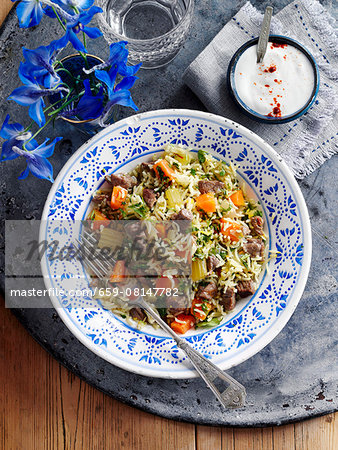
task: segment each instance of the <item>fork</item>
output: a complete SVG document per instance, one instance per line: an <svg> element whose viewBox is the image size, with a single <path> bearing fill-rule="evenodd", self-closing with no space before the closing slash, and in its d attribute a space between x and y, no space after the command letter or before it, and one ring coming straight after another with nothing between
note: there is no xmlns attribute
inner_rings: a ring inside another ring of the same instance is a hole
<svg viewBox="0 0 338 450"><path fill-rule="evenodd" d="M198 373L212 391L224 408L238 408L244 406L246 395L245 387L229 375L221 370L214 364L192 347L188 343L185 339L180 338L141 296L134 300L128 301L128 305L137 306L145 310L165 332L173 338L177 345L186 355ZM82 257L84 264L100 279L105 279L112 268L108 261L101 255L96 255L94 260L90 257L96 249L92 241L92 237L86 230L82 235L82 239L85 246L83 246L79 240L75 239L78 248Z"/></svg>

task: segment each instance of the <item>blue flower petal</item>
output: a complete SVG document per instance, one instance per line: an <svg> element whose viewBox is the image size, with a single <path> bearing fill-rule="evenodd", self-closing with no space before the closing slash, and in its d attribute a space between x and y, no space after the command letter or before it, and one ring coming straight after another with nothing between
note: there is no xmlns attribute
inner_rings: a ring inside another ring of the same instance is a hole
<svg viewBox="0 0 338 450"><path fill-rule="evenodd" d="M53 168L51 164L48 160L44 158L39 156L31 155L27 160L27 165L32 174L38 178L43 179L49 180L49 181L53 182Z"/></svg>
<svg viewBox="0 0 338 450"><path fill-rule="evenodd" d="M77 7L83 9L87 9L91 7L93 5L94 1L95 0L77 0Z"/></svg>
<svg viewBox="0 0 338 450"><path fill-rule="evenodd" d="M111 65L122 63L126 63L127 61L129 51L124 47L129 43L126 41L121 41L116 43L112 43L110 46L110 54L108 59L108 63Z"/></svg>
<svg viewBox="0 0 338 450"><path fill-rule="evenodd" d="M142 63L132 66L127 66L126 62L123 61L118 64L118 73L123 76L133 76L139 69L142 65Z"/></svg>
<svg viewBox="0 0 338 450"><path fill-rule="evenodd" d="M102 32L96 27L89 27L85 26L83 29L83 30L90 38L95 39L101 36L102 36Z"/></svg>
<svg viewBox="0 0 338 450"><path fill-rule="evenodd" d="M114 94L114 86L117 73L117 72L116 68L115 71L110 71L109 73L103 70L95 70L95 74L96 78L106 84L106 85L108 89L108 93L109 97Z"/></svg>
<svg viewBox="0 0 338 450"><path fill-rule="evenodd" d="M130 89L134 84L138 77L132 76L128 76L130 77L126 77L119 83L118 83L114 90L116 92L122 89Z"/></svg>
<svg viewBox="0 0 338 450"><path fill-rule="evenodd" d="M75 49L80 52L87 53L87 51L83 44L76 35L72 29L70 29L69 28L68 33L69 40L74 48Z"/></svg>
<svg viewBox="0 0 338 450"><path fill-rule="evenodd" d="M45 106L44 102L42 98L37 99L39 100L29 106L29 116L41 127L46 124L45 123L45 117L43 111L44 106Z"/></svg>
<svg viewBox="0 0 338 450"><path fill-rule="evenodd" d="M36 103L36 98L33 98L34 95L38 90L29 86L22 86L20 87L15 89L8 98L8 100L12 100L19 104L23 106L29 106L35 103Z"/></svg>
<svg viewBox="0 0 338 450"><path fill-rule="evenodd" d="M0 137L5 138L3 139L8 139L20 133L24 128L21 124L17 123L11 124L8 123L11 116L7 115L3 123L2 127L0 131Z"/></svg>
<svg viewBox="0 0 338 450"><path fill-rule="evenodd" d="M34 153L34 155L46 158L50 157L53 154L54 150L55 144L61 140L62 140L62 137L56 137L54 140L47 145L46 144L49 140L48 138L41 144L37 147L36 147L32 153Z"/></svg>
<svg viewBox="0 0 338 450"><path fill-rule="evenodd" d="M132 100L130 92L126 90L119 90L112 96L111 97L109 103L113 104L112 105L116 104L120 104L120 105L133 108L137 112L138 108Z"/></svg>
<svg viewBox="0 0 338 450"><path fill-rule="evenodd" d="M21 0L16 9L20 28L25 28L29 27L34 26L40 23L43 14L43 10L40 2L35 0Z"/></svg>
<svg viewBox="0 0 338 450"><path fill-rule="evenodd" d="M84 24L82 25L87 25L92 19L95 14L103 12L101 8L96 6L92 6L88 11L85 11L80 14L78 22Z"/></svg>
<svg viewBox="0 0 338 450"><path fill-rule="evenodd" d="M29 173L30 172L28 167L26 167L26 169L19 175L18 180L21 180L27 178L27 177Z"/></svg>
<svg viewBox="0 0 338 450"><path fill-rule="evenodd" d="M14 146L16 142L17 143L16 139L11 139L7 141L6 141L3 143L1 152L0 159L1 162L11 160L16 159L19 155L12 150L13 144Z"/></svg>

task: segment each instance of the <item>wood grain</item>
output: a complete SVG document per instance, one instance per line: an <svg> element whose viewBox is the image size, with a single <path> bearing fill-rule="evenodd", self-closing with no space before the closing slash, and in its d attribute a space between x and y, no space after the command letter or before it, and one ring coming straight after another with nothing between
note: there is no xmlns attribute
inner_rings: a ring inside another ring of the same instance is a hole
<svg viewBox="0 0 338 450"><path fill-rule="evenodd" d="M58 449L101 450L117 449L130 450L217 450L252 450L259 449L292 450L332 450L338 447L338 438L337 413L293 425L260 429L239 429L198 426L171 421L148 414L127 406L101 393L82 381L64 368L41 348L28 334L2 302L0 308L0 401L2 406L0 414L1 450L54 450ZM11 0L0 0L0 24L12 5Z"/></svg>
<svg viewBox="0 0 338 450"><path fill-rule="evenodd" d="M34 341L11 313L1 305L0 310L0 355L1 359L0 374L0 401L2 405L0 421L1 427L1 450L79 449L172 450L202 450L219 449L226 450L261 449L332 450L337 448L338 438L337 413L304 422L278 427L258 429L215 428L181 423L160 418L137 410L108 397L82 381L60 365Z"/></svg>

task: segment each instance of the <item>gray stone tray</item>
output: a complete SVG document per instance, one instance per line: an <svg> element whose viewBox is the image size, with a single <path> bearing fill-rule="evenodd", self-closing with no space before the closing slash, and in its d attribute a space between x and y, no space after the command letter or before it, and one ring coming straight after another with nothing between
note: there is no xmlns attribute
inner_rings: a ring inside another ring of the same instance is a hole
<svg viewBox="0 0 338 450"><path fill-rule="evenodd" d="M337 159L332 159L300 184L309 208L313 232L313 258L309 279L303 297L288 324L270 345L246 362L230 370L230 374L246 386L248 395L246 408L236 411L224 411L200 379L174 380L153 379L126 372L106 362L86 349L68 330L53 309L17 309L12 311L35 339L61 363L87 382L111 396L130 405L167 418L203 424L233 426L269 426L301 420L337 410L337 316L334 302L337 298L336 267L337 247L335 243L336 225L334 214L337 210L334 181L338 168ZM140 79L134 91L134 99L142 111L171 107L205 110L203 106L180 80L184 69L238 9L238 2L226 2L218 0L212 2L196 1L195 19L188 41L176 59L166 67L157 70L140 72ZM4 219L39 219L50 187L50 183L30 178L23 182L16 179L25 162L17 160L0 165L0 287L4 292ZM50 33L58 33L56 24L46 27L46 21L35 30L19 30L13 10L0 30L0 98L2 102L0 121L9 113L16 121L24 122L24 108L4 100L18 84L17 74L22 45L34 48L50 41ZM48 127L49 137L64 135L51 159L56 175L74 151L86 140L86 136L76 131L69 125L59 122L54 131ZM104 41L99 38L91 50L104 58ZM289 2L275 0L276 11ZM206 19L209 27L202 26Z"/></svg>

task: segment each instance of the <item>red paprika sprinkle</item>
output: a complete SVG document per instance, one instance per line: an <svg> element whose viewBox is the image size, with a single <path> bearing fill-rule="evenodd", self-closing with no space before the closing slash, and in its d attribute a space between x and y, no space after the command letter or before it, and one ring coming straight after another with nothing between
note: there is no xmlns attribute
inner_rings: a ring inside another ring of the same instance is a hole
<svg viewBox="0 0 338 450"><path fill-rule="evenodd" d="M274 48L283 48L287 47L287 44L283 44L275 43L275 42L271 44L271 48L273 49Z"/></svg>
<svg viewBox="0 0 338 450"><path fill-rule="evenodd" d="M276 66L274 65L272 65L263 71L266 73L272 73L276 71Z"/></svg>

